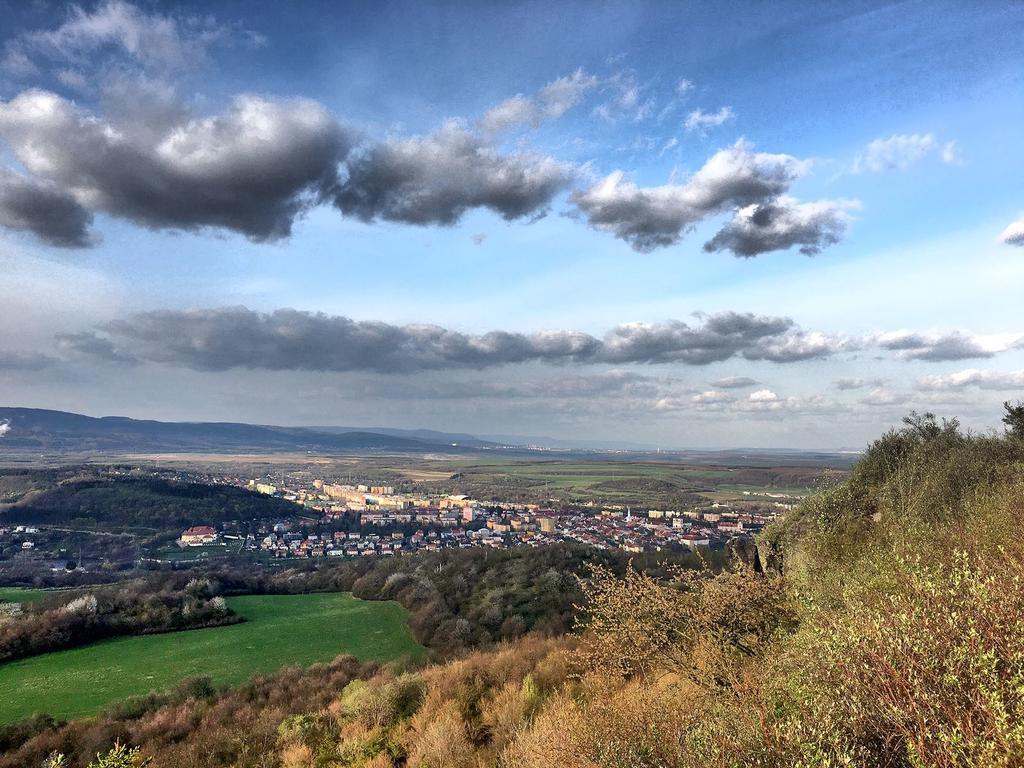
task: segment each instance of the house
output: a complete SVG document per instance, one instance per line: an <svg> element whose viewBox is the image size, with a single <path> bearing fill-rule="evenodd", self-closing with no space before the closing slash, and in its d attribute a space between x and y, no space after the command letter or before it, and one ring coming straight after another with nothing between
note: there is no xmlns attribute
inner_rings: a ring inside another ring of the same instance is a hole
<svg viewBox="0 0 1024 768"><path fill-rule="evenodd" d="M710 546L710 539L705 535L694 533L687 533L681 535L679 538L680 542L692 549L701 546Z"/></svg>
<svg viewBox="0 0 1024 768"><path fill-rule="evenodd" d="M217 532L214 528L207 526L193 526L182 533L180 540L181 546L201 546L216 543L218 536Z"/></svg>

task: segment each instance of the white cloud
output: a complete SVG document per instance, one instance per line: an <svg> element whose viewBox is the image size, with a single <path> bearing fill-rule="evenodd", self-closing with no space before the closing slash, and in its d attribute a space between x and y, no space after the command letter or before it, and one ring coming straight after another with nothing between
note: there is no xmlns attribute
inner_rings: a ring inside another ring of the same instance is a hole
<svg viewBox="0 0 1024 768"><path fill-rule="evenodd" d="M587 73L582 68L569 75L558 79L541 88L533 98L519 94L504 101L488 110L480 120L480 129L486 134L497 134L521 125L527 125L536 128L543 122L559 118L567 111L581 103L587 93L598 84L597 78Z"/></svg>
<svg viewBox="0 0 1024 768"><path fill-rule="evenodd" d="M734 396L722 391L714 390L709 390L693 395L691 399L693 403L700 405L715 404L731 402L735 400Z"/></svg>
<svg viewBox="0 0 1024 768"><path fill-rule="evenodd" d="M884 379L865 379L857 377L837 379L834 383L834 387L840 391L849 391L861 389L870 386L876 388L883 387L886 382Z"/></svg>
<svg viewBox="0 0 1024 768"><path fill-rule="evenodd" d="M699 108L689 113L684 121L683 126L687 132L695 132L706 133L708 129L720 126L734 119L736 115L731 106L724 106L716 112L707 112Z"/></svg>
<svg viewBox="0 0 1024 768"><path fill-rule="evenodd" d="M937 155L941 161L947 164L961 164L955 141L940 143L931 132L925 134L895 134L887 138L875 139L855 158L851 169L853 173L872 172L881 172L891 170L905 171L932 155Z"/></svg>
<svg viewBox="0 0 1024 768"><path fill-rule="evenodd" d="M1020 246L1024 246L1024 212L1019 217L1019 218L1012 222L1000 233L999 238L1000 242L1009 245Z"/></svg>
<svg viewBox="0 0 1024 768"><path fill-rule="evenodd" d="M967 369L961 371L947 374L922 377L917 383L919 389L930 391L956 390L971 387L988 390L1024 390L1024 370L1005 372L976 369Z"/></svg>
<svg viewBox="0 0 1024 768"><path fill-rule="evenodd" d="M602 90L609 95L608 99L593 109L592 114L605 122L614 123L621 117L638 123L650 117L654 108L654 101L647 94L649 88L639 82L632 72L619 72L601 82Z"/></svg>
<svg viewBox="0 0 1024 768"><path fill-rule="evenodd" d="M885 407L903 405L909 400L909 396L883 387L879 387L872 390L858 401L862 404L870 406Z"/></svg>
<svg viewBox="0 0 1024 768"><path fill-rule="evenodd" d="M20 54L26 58L35 54L58 60L85 62L100 48L113 47L140 64L163 69L179 69L191 67L205 58L209 45L226 35L226 31L207 16L180 17L147 12L124 0L105 0L89 11L72 4L67 20L55 29L32 32L13 42L9 54Z"/></svg>

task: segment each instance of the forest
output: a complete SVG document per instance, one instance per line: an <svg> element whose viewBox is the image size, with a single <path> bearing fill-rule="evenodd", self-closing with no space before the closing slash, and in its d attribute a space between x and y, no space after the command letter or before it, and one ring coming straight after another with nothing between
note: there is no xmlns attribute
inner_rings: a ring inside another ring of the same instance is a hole
<svg viewBox="0 0 1024 768"><path fill-rule="evenodd" d="M142 529L153 531L179 530L201 519L212 525L231 520L269 520L294 516L296 508L293 503L230 486L180 482L160 478L127 476L107 477L93 469L25 495L0 514L0 522L12 522L57 525L64 524L84 528L116 531Z"/></svg>

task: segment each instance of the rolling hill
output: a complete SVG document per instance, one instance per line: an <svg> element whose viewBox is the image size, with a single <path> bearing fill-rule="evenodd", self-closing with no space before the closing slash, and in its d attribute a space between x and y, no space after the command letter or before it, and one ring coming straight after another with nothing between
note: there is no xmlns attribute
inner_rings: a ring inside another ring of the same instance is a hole
<svg viewBox="0 0 1024 768"><path fill-rule="evenodd" d="M53 410L0 407L0 425L7 425L0 440L0 452L27 452L38 453L178 451L185 452L268 452L301 451L339 452L394 451L413 452L449 449L455 445L461 448L481 448L495 445L469 436L416 430L362 429L341 427L321 428L285 427L222 422L164 422L113 416L100 418Z"/></svg>

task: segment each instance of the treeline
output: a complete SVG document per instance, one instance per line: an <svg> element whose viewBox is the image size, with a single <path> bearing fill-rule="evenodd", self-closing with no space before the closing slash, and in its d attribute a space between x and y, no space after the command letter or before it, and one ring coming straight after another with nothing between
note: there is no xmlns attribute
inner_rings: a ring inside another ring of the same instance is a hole
<svg viewBox="0 0 1024 768"><path fill-rule="evenodd" d="M282 570L262 569L230 564L183 570L154 571L142 577L111 584L78 587L73 600L64 592L25 607L21 614L0 623L0 662L81 645L116 636L197 629L243 620L227 608L223 596L250 594L291 594L344 591L366 600L394 600L409 611L409 625L416 639L438 659L533 632L552 637L570 631L583 597L579 581L595 563L621 575L630 561L644 572L663 576L672 565L701 566L699 559L690 553L627 557L620 553L593 549L579 545L559 544L544 547L495 550L484 548L455 549L390 558L373 558L345 561L311 561Z"/></svg>
<svg viewBox="0 0 1024 768"><path fill-rule="evenodd" d="M410 612L410 626L416 639L440 657L537 632L549 636L563 634L571 629L582 595L579 581L593 564L600 564L617 573L624 573L629 562L647 573L662 574L673 564L699 568L701 561L691 553L634 556L571 544L558 544L541 547L499 550L477 547L386 558L372 558L334 563L321 561L279 571L251 571L224 567L208 572L227 594L258 593L298 593L322 591L350 591L358 598L370 600L395 600Z"/></svg>
<svg viewBox="0 0 1024 768"><path fill-rule="evenodd" d="M53 596L9 610L0 616L0 663L48 652L66 649L117 636L159 633L216 626L239 622L243 619L228 608L216 583L202 577L189 578L186 574L173 574L159 578L137 579L115 585L58 593Z"/></svg>

